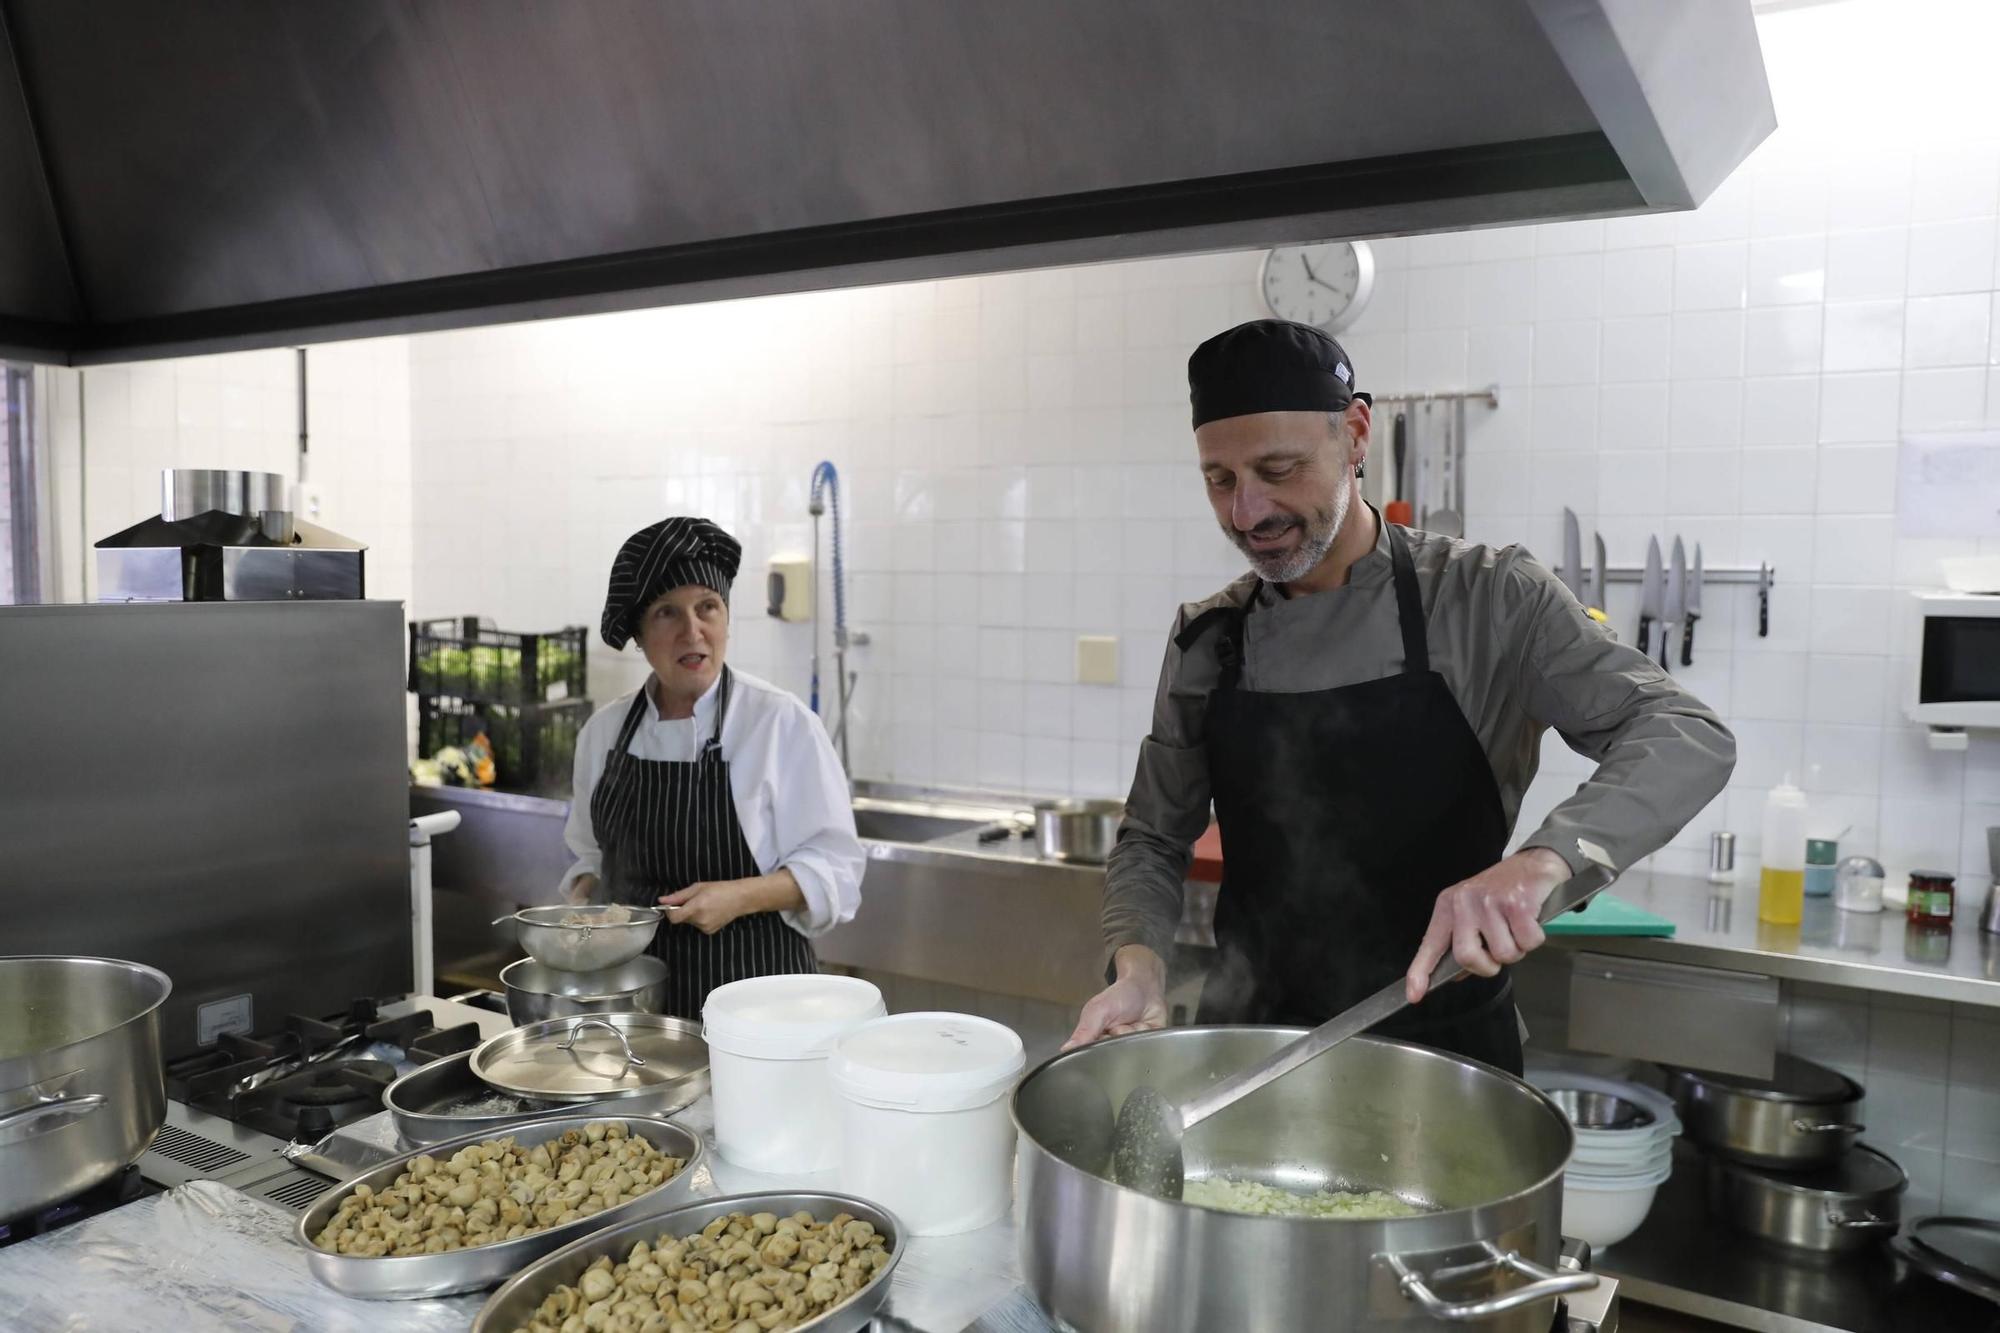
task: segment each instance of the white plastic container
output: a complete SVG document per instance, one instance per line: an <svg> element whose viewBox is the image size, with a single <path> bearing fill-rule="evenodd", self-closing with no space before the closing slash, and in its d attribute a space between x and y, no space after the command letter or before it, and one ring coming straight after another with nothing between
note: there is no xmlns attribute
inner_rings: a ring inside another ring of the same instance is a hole
<svg viewBox="0 0 2000 1333"><path fill-rule="evenodd" d="M1654 1202L1657 1190L1672 1174L1669 1166L1635 1180L1605 1181L1566 1176L1564 1183L1561 1229L1564 1236L1579 1239L1599 1248L1614 1245L1630 1236L1643 1223Z"/></svg>
<svg viewBox="0 0 2000 1333"><path fill-rule="evenodd" d="M1022 1041L1011 1029L990 1020L953 1013L913 1013L878 1019L846 1034L836 1044L827 1071L840 1103L841 1181L845 1190L880 1203L898 1216L913 1235L944 1235L974 1230L999 1219L1010 1208L1016 1137L1006 1100L1026 1067Z"/></svg>
<svg viewBox="0 0 2000 1333"><path fill-rule="evenodd" d="M703 1008L704 1037L708 1045L717 1149L726 1161L752 1171L771 1174L809 1173L830 1169L839 1161L836 1104L827 1076L827 1059L838 1037L886 1012L880 990L858 978L811 974L789 974L750 978L712 990Z"/></svg>

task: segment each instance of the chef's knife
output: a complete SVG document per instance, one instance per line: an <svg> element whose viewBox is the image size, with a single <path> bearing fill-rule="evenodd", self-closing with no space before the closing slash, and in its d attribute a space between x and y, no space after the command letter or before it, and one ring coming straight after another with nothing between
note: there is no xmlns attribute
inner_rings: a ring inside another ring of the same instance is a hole
<svg viewBox="0 0 2000 1333"><path fill-rule="evenodd" d="M1393 433L1393 458L1394 470L1393 483L1394 493L1391 498L1405 500L1409 497L1406 475L1407 423L1406 414L1399 410L1394 418Z"/></svg>
<svg viewBox="0 0 2000 1333"><path fill-rule="evenodd" d="M1665 605L1665 620L1661 626L1660 647L1660 661L1663 668L1669 668L1671 664L1669 634L1672 628L1685 626L1685 610L1686 563L1684 546L1681 538L1677 535L1673 543L1671 561L1667 574Z"/></svg>
<svg viewBox="0 0 2000 1333"><path fill-rule="evenodd" d="M1695 626L1701 616L1701 602L1704 565L1702 547L1698 542L1695 550L1692 574L1686 588L1684 618L1681 631L1681 665L1692 666L1692 648Z"/></svg>
<svg viewBox="0 0 2000 1333"><path fill-rule="evenodd" d="M1661 550L1657 538L1650 538L1642 585L1637 650L1650 657L1651 629L1662 618L1663 604L1663 583Z"/></svg>
<svg viewBox="0 0 2000 1333"><path fill-rule="evenodd" d="M1597 612L1601 620L1607 607L1606 548L1601 535L1593 533L1594 549L1589 591L1585 599L1587 607Z"/></svg>
<svg viewBox="0 0 2000 1333"><path fill-rule="evenodd" d="M1583 579L1581 556L1580 531L1577 517L1573 510L1566 507L1563 511L1563 552L1560 578L1572 593L1581 600L1585 597L1586 589Z"/></svg>

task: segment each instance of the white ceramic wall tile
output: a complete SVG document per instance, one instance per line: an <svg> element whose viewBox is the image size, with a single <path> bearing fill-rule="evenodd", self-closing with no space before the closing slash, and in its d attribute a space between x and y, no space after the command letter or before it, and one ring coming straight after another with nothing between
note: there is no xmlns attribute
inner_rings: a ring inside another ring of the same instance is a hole
<svg viewBox="0 0 2000 1333"><path fill-rule="evenodd" d="M1992 217L1920 225L1911 229L1908 286L1910 296L1919 296L1989 290L1995 285L1992 272L1995 261L1996 228Z"/></svg>
<svg viewBox="0 0 2000 1333"><path fill-rule="evenodd" d="M1899 299L1840 302L1830 301L1825 308L1822 366L1829 373L1890 369L1901 365L1905 306Z"/></svg>
<svg viewBox="0 0 2000 1333"><path fill-rule="evenodd" d="M1816 232L1811 234L1769 237L1751 242L1748 251L1747 297L1750 306L1817 305L1823 303L1825 291L1826 237Z"/></svg>
<svg viewBox="0 0 2000 1333"><path fill-rule="evenodd" d="M1666 313L1675 307L1675 251L1663 246L1654 248L1610 251L1604 256L1602 313L1606 317Z"/></svg>
<svg viewBox="0 0 2000 1333"><path fill-rule="evenodd" d="M1905 322L1904 365L1911 368L1934 368L1982 365L1988 355L1992 296L1984 293L1913 298L1908 304Z"/></svg>

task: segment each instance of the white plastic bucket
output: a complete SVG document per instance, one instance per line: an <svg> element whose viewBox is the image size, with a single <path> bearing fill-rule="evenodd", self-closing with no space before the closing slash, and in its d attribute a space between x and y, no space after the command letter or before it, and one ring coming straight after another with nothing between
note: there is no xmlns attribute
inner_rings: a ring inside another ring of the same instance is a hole
<svg viewBox="0 0 2000 1333"><path fill-rule="evenodd" d="M718 987L710 993L703 1009L704 1037L708 1046L717 1149L727 1162L760 1173L812 1173L836 1166L840 1147L835 1101L826 1076L827 1056L840 1035L886 1012L881 993L873 984L856 978L811 974L787 974L752 978Z"/></svg>
<svg viewBox="0 0 2000 1333"><path fill-rule="evenodd" d="M998 1220L1010 1207L1016 1136L1006 1101L1026 1066L1020 1037L1002 1024L967 1015L932 1012L882 1017L849 1032L836 1041L827 1072L839 1102L842 1184L846 1190L879 1203L896 1214L914 1235L945 1235L973 1230Z"/></svg>

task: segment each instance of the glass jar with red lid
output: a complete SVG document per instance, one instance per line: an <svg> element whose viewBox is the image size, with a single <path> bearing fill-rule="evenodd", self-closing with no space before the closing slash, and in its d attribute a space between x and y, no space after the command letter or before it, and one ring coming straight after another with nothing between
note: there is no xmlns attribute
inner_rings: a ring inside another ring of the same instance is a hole
<svg viewBox="0 0 2000 1333"><path fill-rule="evenodd" d="M1907 920L1914 925L1950 927L1954 914L1955 875L1947 872L1927 870L1915 870L1910 873L1907 908Z"/></svg>

